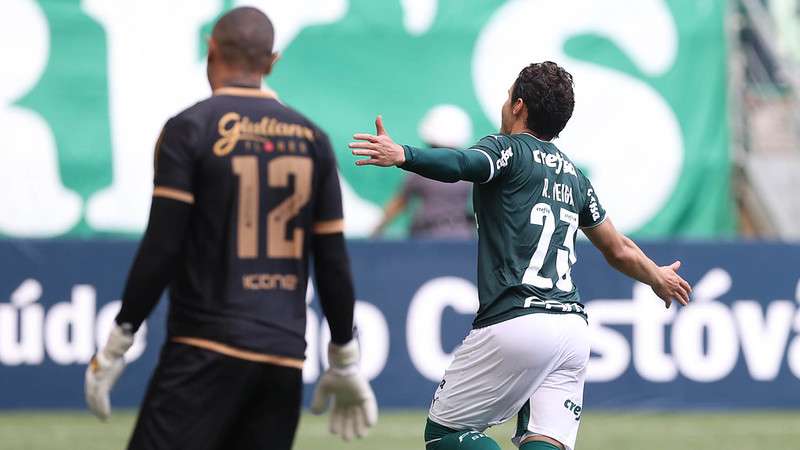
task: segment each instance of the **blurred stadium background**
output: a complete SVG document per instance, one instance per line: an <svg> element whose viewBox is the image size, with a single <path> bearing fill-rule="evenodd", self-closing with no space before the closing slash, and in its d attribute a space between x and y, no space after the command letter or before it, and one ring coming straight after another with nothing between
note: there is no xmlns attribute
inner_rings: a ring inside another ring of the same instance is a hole
<svg viewBox="0 0 800 450"><path fill-rule="evenodd" d="M355 170L345 144L353 132L371 130L374 115L381 112L395 140L416 144L426 139L422 118L446 104L468 118L468 141L497 130L501 103L517 71L527 62L551 59L575 75L577 103L574 117L557 144L588 173L616 224L639 240L658 262L682 259L686 278L696 286L693 306L664 312L648 289L609 271L593 248L581 243L575 278L588 307L594 338L579 449L703 449L800 448L800 226L800 2L794 0L586 0L562 2L539 0L260 0L3 0L0 4L0 330L0 449L122 448L164 335L165 302L160 305L129 355L131 363L111 396L118 414L103 425L83 410L83 369L99 344L105 341L137 240L145 225L151 189L153 144L165 119L210 93L205 81L205 41L212 23L224 10L244 3L258 6L273 18L282 57L268 83L285 102L302 110L328 131L337 149L359 302L356 314L364 348L363 364L382 406L382 421L369 438L348 447L327 437L322 419L303 416L297 449L420 449L425 408L454 347L467 332L476 301L473 241L408 237L412 206L391 223L382 239L367 239L382 219L382 206L403 187L403 171ZM321 372L328 333L310 288L307 363L303 377L309 388ZM505 425L490 433L509 449L510 427Z"/></svg>

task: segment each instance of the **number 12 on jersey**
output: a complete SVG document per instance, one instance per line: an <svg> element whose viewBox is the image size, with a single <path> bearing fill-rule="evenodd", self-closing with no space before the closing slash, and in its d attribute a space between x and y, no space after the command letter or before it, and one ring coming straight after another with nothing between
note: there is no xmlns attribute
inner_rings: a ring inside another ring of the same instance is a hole
<svg viewBox="0 0 800 450"><path fill-rule="evenodd" d="M553 289L553 279L539 275L546 258L556 226L555 217L549 204L539 203L532 208L530 218L530 224L542 226L542 230L535 250L528 267L523 275L522 282L542 289ZM565 291L572 291L573 285L571 277L571 267L576 261L574 246L575 236L578 226L578 214L560 207L560 222L565 223L567 228L563 245L566 249L558 248L556 255L556 270L558 278L554 285L560 290Z"/></svg>
<svg viewBox="0 0 800 450"><path fill-rule="evenodd" d="M287 223L297 215L310 198L313 166L310 158L298 156L281 156L270 160L267 164L268 187L279 188L288 187L290 174L294 177L294 193L267 213L266 254L268 258L286 258L301 259L303 251L304 230L298 226L291 230L291 237L287 239ZM239 194L237 240L237 254L240 259L258 258L258 244L259 236L258 227L260 222L259 201L260 188L259 175L259 159L254 155L232 157L232 169L239 179Z"/></svg>

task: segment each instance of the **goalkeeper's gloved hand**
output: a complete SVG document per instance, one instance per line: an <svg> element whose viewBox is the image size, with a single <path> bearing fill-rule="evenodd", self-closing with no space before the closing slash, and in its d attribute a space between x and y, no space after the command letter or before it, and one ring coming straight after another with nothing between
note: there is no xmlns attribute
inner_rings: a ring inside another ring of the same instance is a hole
<svg viewBox="0 0 800 450"><path fill-rule="evenodd" d="M378 414L378 409L374 394L367 381L358 369L359 351L358 344L354 338L347 344L340 346L330 343L328 348L329 368L322 376L317 385L310 411L315 414L321 414L326 411L332 399L333 404L329 423L331 433L342 437L346 442L354 437L365 437L369 428L377 422Z"/></svg>
<svg viewBox="0 0 800 450"><path fill-rule="evenodd" d="M102 420L107 420L111 411L109 393L125 367L124 354L132 345L134 341L133 333L124 329L115 322L105 346L93 357L88 366L85 375L85 395L87 404L91 412Z"/></svg>

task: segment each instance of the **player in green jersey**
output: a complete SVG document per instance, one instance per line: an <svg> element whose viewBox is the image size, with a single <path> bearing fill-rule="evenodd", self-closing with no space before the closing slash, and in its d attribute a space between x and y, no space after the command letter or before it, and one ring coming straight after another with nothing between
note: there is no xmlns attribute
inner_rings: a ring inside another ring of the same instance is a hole
<svg viewBox="0 0 800 450"><path fill-rule="evenodd" d="M489 135L468 149L419 149L394 143L385 130L380 115L376 121L376 134L356 134L350 146L354 155L367 157L356 161L357 165L395 166L443 182L466 180L475 183L473 198L477 219L479 240L478 269L479 308L472 330L462 343L435 394L425 432L427 450L499 449L496 443L480 432L517 415L518 429L513 441L524 450L573 449L579 423L589 346L585 311L570 274L576 259L574 241L580 227L612 267L650 286L669 308L673 300L687 305L692 287L677 274L680 262L658 267L633 242L615 229L588 178L552 143L571 117L574 105L573 76L551 61L524 67L510 89L503 107L500 134Z"/></svg>

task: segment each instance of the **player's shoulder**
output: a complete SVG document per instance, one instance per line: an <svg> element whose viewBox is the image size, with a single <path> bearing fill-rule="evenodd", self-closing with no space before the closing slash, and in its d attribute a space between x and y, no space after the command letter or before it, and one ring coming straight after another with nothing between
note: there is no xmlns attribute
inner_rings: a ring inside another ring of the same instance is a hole
<svg viewBox="0 0 800 450"><path fill-rule="evenodd" d="M316 137L328 139L328 135L313 121L304 114L291 106L281 102L280 107L285 115L287 121L303 125L311 129Z"/></svg>
<svg viewBox="0 0 800 450"><path fill-rule="evenodd" d="M512 149L521 148L532 148L544 146L548 143L538 139L527 133L510 134L500 133L494 133L485 136L479 140L475 146L501 150L508 149L510 146Z"/></svg>
<svg viewBox="0 0 800 450"><path fill-rule="evenodd" d="M204 101L200 101L184 109L167 119L162 128L162 136L171 136L191 142L195 142L203 133L206 118Z"/></svg>
<svg viewBox="0 0 800 450"><path fill-rule="evenodd" d="M475 147L481 147L490 149L494 149L498 150L506 148L513 144L512 136L510 135L500 133L496 133L487 135L479 139Z"/></svg>
<svg viewBox="0 0 800 450"><path fill-rule="evenodd" d="M167 122L168 125L184 128L194 126L202 126L209 118L214 108L212 101L214 97L210 97L199 101L185 108L170 118Z"/></svg>

